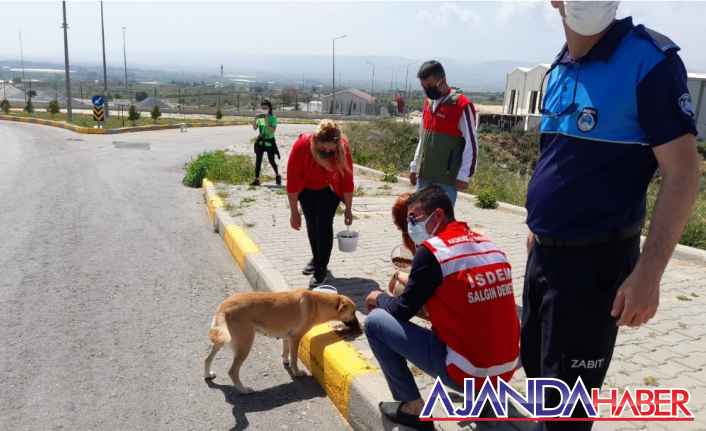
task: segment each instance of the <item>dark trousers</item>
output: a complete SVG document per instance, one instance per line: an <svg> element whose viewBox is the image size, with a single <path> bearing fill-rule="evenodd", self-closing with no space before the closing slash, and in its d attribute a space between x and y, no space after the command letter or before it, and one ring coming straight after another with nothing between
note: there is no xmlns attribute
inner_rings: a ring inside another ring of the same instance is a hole
<svg viewBox="0 0 706 431"><path fill-rule="evenodd" d="M592 246L576 248L547 247L535 244L528 257L523 296L521 351L522 364L528 377L559 378L572 388L579 375L587 388L601 388L612 356L617 334L616 320L610 313L617 290L632 271L639 256L639 236L629 239ZM592 428L592 422L544 422L539 425L538 430L584 431ZM546 406L553 407L559 404L558 394L553 390L547 393ZM583 408L577 408L573 417L587 417Z"/></svg>
<svg viewBox="0 0 706 431"><path fill-rule="evenodd" d="M307 233L313 257L313 262L315 269L314 275L317 279L321 279L325 276L333 245L333 221L336 211L341 200L329 187L319 190L304 189L299 195L299 198L306 222Z"/></svg>
<svg viewBox="0 0 706 431"><path fill-rule="evenodd" d="M278 167L275 160L276 148L274 139L269 141L261 140L256 141L254 150L256 155L255 170L255 177L259 179L261 171L261 167L263 160L263 153L267 152L268 160L272 168L276 175L278 175ZM270 143L270 146L265 147L264 143L266 142Z"/></svg>

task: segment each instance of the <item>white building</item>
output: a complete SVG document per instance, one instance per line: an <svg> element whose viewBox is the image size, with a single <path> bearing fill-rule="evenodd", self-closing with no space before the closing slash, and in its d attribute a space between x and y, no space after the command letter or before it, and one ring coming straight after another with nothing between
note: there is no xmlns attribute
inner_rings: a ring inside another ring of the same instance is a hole
<svg viewBox="0 0 706 431"><path fill-rule="evenodd" d="M298 102L298 109L299 111L315 113L321 113L322 111L322 102L320 101L314 100L307 103L303 102Z"/></svg>
<svg viewBox="0 0 706 431"><path fill-rule="evenodd" d="M688 73L688 87L692 101L692 108L694 112L699 135L702 139L706 138L706 73Z"/></svg>
<svg viewBox="0 0 706 431"><path fill-rule="evenodd" d="M363 91L351 88L351 89L340 90L335 92L335 105L333 113L345 115L377 115L376 98ZM323 113L332 113L331 106L332 102L332 95L329 94L322 97Z"/></svg>
<svg viewBox="0 0 706 431"><path fill-rule="evenodd" d="M510 115L539 115L540 101L540 85L542 85L542 81L550 66L547 64L541 64L530 68L524 67L518 67L507 74L505 92L503 107L503 113ZM544 82L544 89L546 89L546 82Z"/></svg>

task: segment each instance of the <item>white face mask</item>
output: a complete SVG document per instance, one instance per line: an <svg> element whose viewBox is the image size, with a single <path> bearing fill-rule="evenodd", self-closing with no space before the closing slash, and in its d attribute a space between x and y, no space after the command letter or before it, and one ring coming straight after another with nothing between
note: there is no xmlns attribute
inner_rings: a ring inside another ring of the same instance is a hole
<svg viewBox="0 0 706 431"><path fill-rule="evenodd" d="M619 1L564 1L564 21L571 30L580 35L587 36L598 34L607 28L615 19Z"/></svg>
<svg viewBox="0 0 706 431"><path fill-rule="evenodd" d="M428 233L426 228L428 223L433 215L433 212L423 221L418 221L413 225L408 223L408 233L413 242L417 245L421 245L425 241L433 236L436 231L438 224L433 230L432 234Z"/></svg>

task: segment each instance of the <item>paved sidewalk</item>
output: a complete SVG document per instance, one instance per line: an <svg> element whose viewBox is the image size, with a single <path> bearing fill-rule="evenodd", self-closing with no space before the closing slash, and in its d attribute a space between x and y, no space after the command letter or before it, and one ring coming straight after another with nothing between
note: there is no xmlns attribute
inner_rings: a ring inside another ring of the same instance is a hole
<svg viewBox="0 0 706 431"><path fill-rule="evenodd" d="M706 288L706 269L700 265L673 259L663 279L661 302L657 317L647 326L637 329L621 329L613 361L609 370L606 386L631 387L649 384L665 387L684 387L691 390L692 398L690 405L696 416L696 421L680 423L676 426L665 423L606 422L594 425L595 430L706 430ZM357 191L354 200L354 229L360 232L359 248L355 253L345 254L338 251L335 244L329 268L337 279L333 283L343 293L354 299L363 311L362 302L369 291L385 287L394 269L389 260L393 248L401 243L400 235L391 220L390 209L395 197L402 192L411 190L407 184L388 184L374 178L358 176L356 180ZM306 287L309 278L301 274L301 270L311 256L304 228L298 232L289 228L289 211L285 190L272 186L254 187L218 185L218 190L227 194L228 210L238 223L246 228L267 257L278 267L291 287ZM520 305L526 258L525 242L527 231L523 216L500 210L481 210L465 199L459 199L456 206L457 218L488 234L507 254L512 265L516 301ZM441 429L513 430L530 428L529 424L511 423L496 424L488 423L461 424L443 423L436 426ZM284 171L290 146L300 130L289 128L278 136ZM427 394L433 380L416 370L417 379L423 394ZM375 361L363 336L351 341L363 354ZM252 154L251 143L239 143L230 148L232 152ZM342 217L336 217L334 231L344 229ZM522 386L523 373L519 372L513 381ZM271 172L266 162L263 170L265 175ZM390 394L381 394L381 398L387 398Z"/></svg>

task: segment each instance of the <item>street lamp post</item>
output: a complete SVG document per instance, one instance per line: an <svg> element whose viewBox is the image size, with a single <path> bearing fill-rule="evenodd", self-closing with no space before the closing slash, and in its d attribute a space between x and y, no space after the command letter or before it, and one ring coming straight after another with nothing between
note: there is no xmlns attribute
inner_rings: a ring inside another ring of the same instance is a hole
<svg viewBox="0 0 706 431"><path fill-rule="evenodd" d="M371 85L371 95L374 95L375 74L375 64L369 61L367 61L365 62L371 66L372 66Z"/></svg>
<svg viewBox="0 0 706 431"><path fill-rule="evenodd" d="M332 39L332 97L331 110L331 114L333 114L335 110L335 90L336 92L335 85L335 41L344 38L348 35L342 35Z"/></svg>
<svg viewBox="0 0 706 431"><path fill-rule="evenodd" d="M66 5L65 0L62 1L63 17L63 23L64 43L65 65L66 100L67 120L70 121L72 120L72 103L70 79L69 53L68 48L68 37L67 32L68 26L66 20Z"/></svg>
<svg viewBox="0 0 706 431"><path fill-rule="evenodd" d="M103 1L101 0L100 5L101 25L102 47L103 71L103 80L104 85L103 94L105 110L105 117L108 118L109 116L108 100L107 95L108 95L107 84L107 72L106 63L105 40L104 30L103 7Z"/></svg>
<svg viewBox="0 0 706 431"><path fill-rule="evenodd" d="M126 52L126 27L122 26L123 40L123 45L124 67L124 72L125 88L128 99L129 97L128 77L127 73Z"/></svg>
<svg viewBox="0 0 706 431"><path fill-rule="evenodd" d="M25 71L23 57L23 48L22 33L20 30L19 35L20 54L21 64L22 83L23 89L25 105L27 102L27 92L26 88Z"/></svg>

